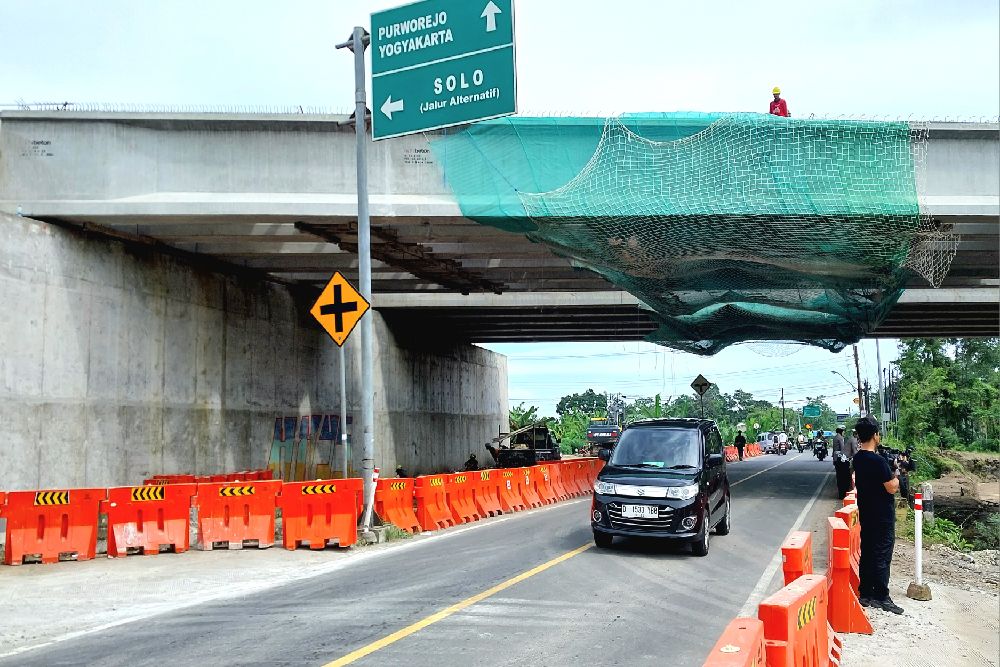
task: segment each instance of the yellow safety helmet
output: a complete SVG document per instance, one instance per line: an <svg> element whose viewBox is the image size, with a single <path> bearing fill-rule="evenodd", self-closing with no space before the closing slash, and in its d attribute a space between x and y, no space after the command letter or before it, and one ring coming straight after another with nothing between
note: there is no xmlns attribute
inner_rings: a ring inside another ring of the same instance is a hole
<svg viewBox="0 0 1000 667"><path fill-rule="evenodd" d="M772 91L772 94L780 94L781 92L780 88L776 86L775 86Z"/></svg>

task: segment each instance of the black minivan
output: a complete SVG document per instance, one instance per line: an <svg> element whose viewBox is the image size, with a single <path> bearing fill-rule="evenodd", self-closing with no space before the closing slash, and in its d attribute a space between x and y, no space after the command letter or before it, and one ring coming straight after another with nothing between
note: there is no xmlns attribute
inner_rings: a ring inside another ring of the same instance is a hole
<svg viewBox="0 0 1000 667"><path fill-rule="evenodd" d="M684 418L642 420L631 424L623 431L614 451L601 450L600 457L607 462L595 481L591 517L594 540L598 547L609 547L615 536L664 538L691 543L694 555L705 556L709 550L709 534L713 528L720 535L729 534L731 527L731 508L730 491L721 435L713 420Z"/></svg>

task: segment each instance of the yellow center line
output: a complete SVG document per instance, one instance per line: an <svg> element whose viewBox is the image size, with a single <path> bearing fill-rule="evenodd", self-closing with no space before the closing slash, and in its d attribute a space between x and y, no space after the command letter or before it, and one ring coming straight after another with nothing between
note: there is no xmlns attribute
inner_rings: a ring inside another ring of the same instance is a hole
<svg viewBox="0 0 1000 667"><path fill-rule="evenodd" d="M328 663L323 667L339 667L350 664L365 656L369 655L454 614L573 557L593 547L593 544L586 544L503 582L487 590L468 598L424 618L404 628L354 651L332 662Z"/></svg>

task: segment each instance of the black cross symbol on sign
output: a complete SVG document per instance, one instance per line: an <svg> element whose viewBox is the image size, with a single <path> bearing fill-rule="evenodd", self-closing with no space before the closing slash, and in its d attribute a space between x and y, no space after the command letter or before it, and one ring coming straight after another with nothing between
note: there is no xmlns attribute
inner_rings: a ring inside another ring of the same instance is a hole
<svg viewBox="0 0 1000 667"><path fill-rule="evenodd" d="M344 302L342 299L342 285L334 285L334 303L321 306L320 311L321 315L335 315L335 328L337 333L341 333L344 329L343 322L343 314L357 311L358 307L358 302Z"/></svg>

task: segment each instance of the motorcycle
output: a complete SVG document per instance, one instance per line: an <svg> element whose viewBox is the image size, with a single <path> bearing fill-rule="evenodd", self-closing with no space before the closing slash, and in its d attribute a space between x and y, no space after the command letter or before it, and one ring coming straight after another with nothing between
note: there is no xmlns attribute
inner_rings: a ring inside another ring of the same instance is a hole
<svg viewBox="0 0 1000 667"><path fill-rule="evenodd" d="M788 447L786 443L779 443L778 448L778 453L781 455L786 455L788 451Z"/></svg>
<svg viewBox="0 0 1000 667"><path fill-rule="evenodd" d="M814 449L814 453L819 461L823 461L826 457L828 453L827 447L825 443L820 442L815 444Z"/></svg>
<svg viewBox="0 0 1000 667"><path fill-rule="evenodd" d="M803 443L799 442L796 446L799 453L802 453L804 449L804 447Z"/></svg>

